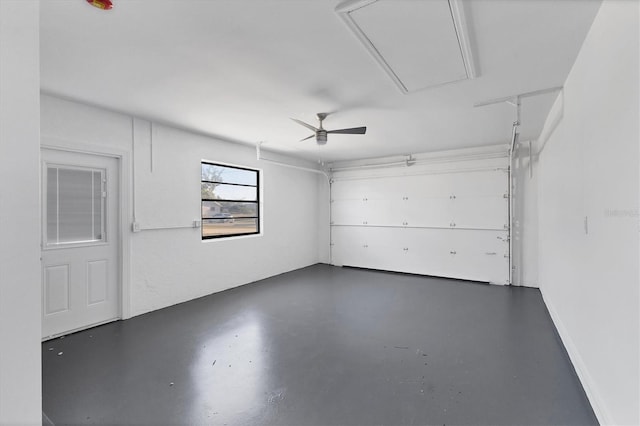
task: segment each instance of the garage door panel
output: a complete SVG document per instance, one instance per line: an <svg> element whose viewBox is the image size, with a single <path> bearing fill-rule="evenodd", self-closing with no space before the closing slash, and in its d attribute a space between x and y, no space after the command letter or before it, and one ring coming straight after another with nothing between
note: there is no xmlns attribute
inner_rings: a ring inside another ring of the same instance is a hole
<svg viewBox="0 0 640 426"><path fill-rule="evenodd" d="M400 189L396 188L403 195L412 198L448 198L453 192L454 188L450 179L448 178L451 174L433 174L431 175L426 175L404 176L402 180L402 185Z"/></svg>
<svg viewBox="0 0 640 426"><path fill-rule="evenodd" d="M372 269L393 270L397 262L396 255L402 251L400 240L397 233L400 228L368 227L336 226L332 228L332 254L335 264L347 266L363 267Z"/></svg>
<svg viewBox="0 0 640 426"><path fill-rule="evenodd" d="M493 195L495 196L458 196L453 200L452 217L454 223L457 228L490 229L504 230L508 223L508 198Z"/></svg>
<svg viewBox="0 0 640 426"><path fill-rule="evenodd" d="M389 197L387 198L367 199L366 206L367 215L365 219L365 225L380 226L400 226L402 225L400 212L402 207L401 201L395 197Z"/></svg>
<svg viewBox="0 0 640 426"><path fill-rule="evenodd" d="M396 190L401 183L401 178L395 177L384 177L382 178L354 179L342 180L337 180L333 182L331 190L333 200L348 199L377 198L386 198Z"/></svg>
<svg viewBox="0 0 640 426"><path fill-rule="evenodd" d="M358 200L334 200L332 203L332 224L337 225L358 225L381 226L402 226L402 214L400 213L402 205L400 200L362 198Z"/></svg>
<svg viewBox="0 0 640 426"><path fill-rule="evenodd" d="M508 231L464 230L457 229L452 231L451 240L451 245L455 247L455 268L456 278L471 279L499 284L508 284Z"/></svg>
<svg viewBox="0 0 640 426"><path fill-rule="evenodd" d="M331 205L331 216L332 224L339 225L359 225L363 224L366 213L362 200L347 200L343 199L341 200L334 200Z"/></svg>
<svg viewBox="0 0 640 426"><path fill-rule="evenodd" d="M454 217L453 204L452 200L448 197L406 197L409 199L402 201L402 220L407 226L416 227L450 227Z"/></svg>
<svg viewBox="0 0 640 426"><path fill-rule="evenodd" d="M448 230L434 229L405 229L404 240L406 243L408 261L403 272L407 272L419 274L439 276L450 276L452 265L452 256L450 253L451 249L447 235Z"/></svg>
<svg viewBox="0 0 640 426"><path fill-rule="evenodd" d="M503 284L508 282L508 255L507 233L503 231L444 229L423 229L337 226L333 228L332 242L334 263L340 265L464 279Z"/></svg>
<svg viewBox="0 0 640 426"><path fill-rule="evenodd" d="M357 235L360 228L356 227L333 226L331 232L331 246L333 263L339 265L343 265L358 266L359 261L358 259L362 257L361 251L362 247L361 235Z"/></svg>
<svg viewBox="0 0 640 426"><path fill-rule="evenodd" d="M451 180L451 189L453 195L460 196L471 195L478 196L495 195L497 194L501 196L506 193L507 187L506 182L509 175L503 170L491 170L487 171L478 171L457 173L449 175Z"/></svg>
<svg viewBox="0 0 640 426"><path fill-rule="evenodd" d="M507 175L504 170L490 170L394 176L343 180L335 180L332 186L332 260L334 264L490 282L498 284L509 283L508 232L505 228L508 222Z"/></svg>

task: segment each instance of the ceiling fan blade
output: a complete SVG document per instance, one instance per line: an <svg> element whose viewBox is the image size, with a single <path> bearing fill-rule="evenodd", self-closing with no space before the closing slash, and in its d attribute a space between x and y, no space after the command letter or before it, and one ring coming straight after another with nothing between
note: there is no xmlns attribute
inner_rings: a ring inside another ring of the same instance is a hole
<svg viewBox="0 0 640 426"><path fill-rule="evenodd" d="M291 118L291 120L311 130L315 132L317 132L319 129L300 120L293 118Z"/></svg>
<svg viewBox="0 0 640 426"><path fill-rule="evenodd" d="M305 141L309 139L313 138L317 135L314 134L312 135L311 135L305 138L300 140L300 142Z"/></svg>
<svg viewBox="0 0 640 426"><path fill-rule="evenodd" d="M328 134L365 134L367 128L365 127L357 127L355 128L349 128L345 129L331 130L327 131Z"/></svg>

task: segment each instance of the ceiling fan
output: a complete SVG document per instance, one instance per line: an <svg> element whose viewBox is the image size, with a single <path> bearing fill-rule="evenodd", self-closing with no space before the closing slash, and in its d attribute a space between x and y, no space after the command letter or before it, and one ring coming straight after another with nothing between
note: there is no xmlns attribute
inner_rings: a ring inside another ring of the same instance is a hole
<svg viewBox="0 0 640 426"><path fill-rule="evenodd" d="M332 130L328 130L324 129L322 124L324 119L330 114L327 113L316 113L319 121L319 127L317 128L302 121L297 119L291 118L295 122L313 131L315 133L300 141L304 141L315 137L317 145L325 145L327 142L327 134L366 134L366 127L359 127L342 129Z"/></svg>

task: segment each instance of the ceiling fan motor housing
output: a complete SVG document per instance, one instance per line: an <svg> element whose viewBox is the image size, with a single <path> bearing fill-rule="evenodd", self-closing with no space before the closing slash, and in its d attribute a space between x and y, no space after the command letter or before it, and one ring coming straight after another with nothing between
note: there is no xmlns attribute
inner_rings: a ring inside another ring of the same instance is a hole
<svg viewBox="0 0 640 426"><path fill-rule="evenodd" d="M327 131L323 130L318 130L316 133L316 141L318 145L325 145L327 142Z"/></svg>

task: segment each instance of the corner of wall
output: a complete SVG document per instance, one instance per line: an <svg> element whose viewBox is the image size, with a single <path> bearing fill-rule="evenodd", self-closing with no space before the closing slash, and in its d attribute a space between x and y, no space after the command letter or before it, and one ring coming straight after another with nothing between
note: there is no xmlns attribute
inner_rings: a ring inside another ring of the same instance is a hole
<svg viewBox="0 0 640 426"><path fill-rule="evenodd" d="M0 168L0 248L0 340L3 344L0 353L0 425L40 424L42 420L41 375L41 279L40 252L40 118L39 91L40 81L39 58L39 1L0 1L0 111L0 158L3 164Z"/></svg>
<svg viewBox="0 0 640 426"><path fill-rule="evenodd" d="M576 373L590 402L595 415L601 424L606 425L613 424L612 417L610 413L607 409L603 399L594 383L595 383L578 349L557 312L553 304L550 299L546 294L545 289L541 285L540 290L541 294L550 316L562 341Z"/></svg>

